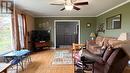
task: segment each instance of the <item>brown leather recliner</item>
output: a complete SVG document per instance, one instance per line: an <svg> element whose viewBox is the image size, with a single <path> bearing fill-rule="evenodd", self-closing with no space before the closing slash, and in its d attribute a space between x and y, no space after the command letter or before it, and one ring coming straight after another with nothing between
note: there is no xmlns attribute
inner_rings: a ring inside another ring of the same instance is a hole
<svg viewBox="0 0 130 73"><path fill-rule="evenodd" d="M82 56L86 57L86 60L95 60L94 67L94 73L122 73L122 72L127 64L128 60L128 56L126 54L122 49L123 48L116 48L108 47L103 56L103 57L98 56L91 53L92 52L86 51L84 49L83 54Z"/></svg>
<svg viewBox="0 0 130 73"><path fill-rule="evenodd" d="M102 63L100 62L96 62L94 65L94 73L122 73L124 69L127 64L128 61L128 57L125 53L121 48L116 48L112 53L109 58L108 58L106 62Z"/></svg>

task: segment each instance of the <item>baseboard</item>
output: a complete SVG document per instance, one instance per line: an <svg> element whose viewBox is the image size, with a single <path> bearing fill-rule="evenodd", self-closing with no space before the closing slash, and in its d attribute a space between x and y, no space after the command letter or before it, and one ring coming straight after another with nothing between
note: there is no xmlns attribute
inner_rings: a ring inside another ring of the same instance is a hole
<svg viewBox="0 0 130 73"><path fill-rule="evenodd" d="M57 48L55 47L50 47L50 49L55 50Z"/></svg>

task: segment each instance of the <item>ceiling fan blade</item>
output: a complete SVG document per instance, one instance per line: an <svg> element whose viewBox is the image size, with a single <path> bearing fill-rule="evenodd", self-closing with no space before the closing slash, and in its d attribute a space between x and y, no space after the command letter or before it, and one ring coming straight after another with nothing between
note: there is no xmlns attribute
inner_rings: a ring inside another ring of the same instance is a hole
<svg viewBox="0 0 130 73"><path fill-rule="evenodd" d="M58 3L60 4L51 3L50 5L64 5L64 3L60 3L62 4Z"/></svg>
<svg viewBox="0 0 130 73"><path fill-rule="evenodd" d="M74 5L88 5L88 2L77 2L79 3L74 3Z"/></svg>
<svg viewBox="0 0 130 73"><path fill-rule="evenodd" d="M73 7L75 10L79 10L81 9L75 6Z"/></svg>
<svg viewBox="0 0 130 73"><path fill-rule="evenodd" d="M64 8L60 9L60 11L61 11L65 10L65 6Z"/></svg>
<svg viewBox="0 0 130 73"><path fill-rule="evenodd" d="M65 1L63 0L54 0L48 4L53 5L64 5L65 3Z"/></svg>

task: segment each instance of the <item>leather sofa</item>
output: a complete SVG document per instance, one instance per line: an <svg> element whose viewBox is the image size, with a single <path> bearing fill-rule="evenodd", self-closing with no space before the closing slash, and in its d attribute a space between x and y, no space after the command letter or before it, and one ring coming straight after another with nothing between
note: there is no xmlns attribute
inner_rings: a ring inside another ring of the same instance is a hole
<svg viewBox="0 0 130 73"><path fill-rule="evenodd" d="M99 36L94 40L96 41L87 41L85 44L87 51L83 50L82 53L83 51L82 55L81 60L88 60L88 59L93 61L93 60L95 61L94 66L94 73L122 73L125 67L128 63L128 58L129 60L128 54L125 49L129 49L130 45L129 46L130 41L124 38L124 34L120 39L120 35L118 38L107 37L103 37ZM96 55L100 53L100 54L102 53L102 56L100 56ZM100 52L102 51L100 50L104 49L104 52ZM82 59L83 56L86 59ZM127 46L123 46L127 44L128 44Z"/></svg>
<svg viewBox="0 0 130 73"><path fill-rule="evenodd" d="M126 55L122 49L118 48L114 51L113 52L110 56L106 61L107 62L102 63L98 62L99 61L95 62L94 67L94 73L122 73L124 69L127 64L128 60L128 56Z"/></svg>
<svg viewBox="0 0 130 73"><path fill-rule="evenodd" d="M96 55L101 54L102 54L104 50L108 45L108 41L111 40L118 40L116 38L110 37L106 37L98 36L95 40L91 40L86 42L86 48L91 52L94 54L98 54Z"/></svg>
<svg viewBox="0 0 130 73"><path fill-rule="evenodd" d="M95 60L94 67L94 73L122 73L125 67L126 66L129 59L129 58L125 51L123 50L127 48L121 45L124 44L129 44L130 42L130 41L125 41L111 40L112 41L108 41L109 45L109 48L108 46L104 54L103 53L103 57L99 56L96 55L88 51L83 51L82 57L83 55L86 59L83 60L89 60L87 59L91 60Z"/></svg>
<svg viewBox="0 0 130 73"><path fill-rule="evenodd" d="M93 41L94 40L90 41L92 40L86 42L86 46L89 51L95 54L102 54L102 52L103 54L102 49L104 49L104 47L108 46L108 41L112 42L110 43L116 42L125 41L126 40L130 40L130 33L128 32L124 32L126 33L121 33L119 37L115 38L116 37L109 37L97 36L95 40Z"/></svg>

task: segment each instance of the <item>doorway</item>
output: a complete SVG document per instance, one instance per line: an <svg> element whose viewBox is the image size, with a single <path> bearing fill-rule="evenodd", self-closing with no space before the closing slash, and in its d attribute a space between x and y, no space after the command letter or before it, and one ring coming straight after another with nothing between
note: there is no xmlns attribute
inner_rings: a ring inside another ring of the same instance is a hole
<svg viewBox="0 0 130 73"><path fill-rule="evenodd" d="M80 20L55 20L54 25L55 29L54 27L54 44L55 48L65 48L70 47L71 44L72 46L72 43L80 43Z"/></svg>

